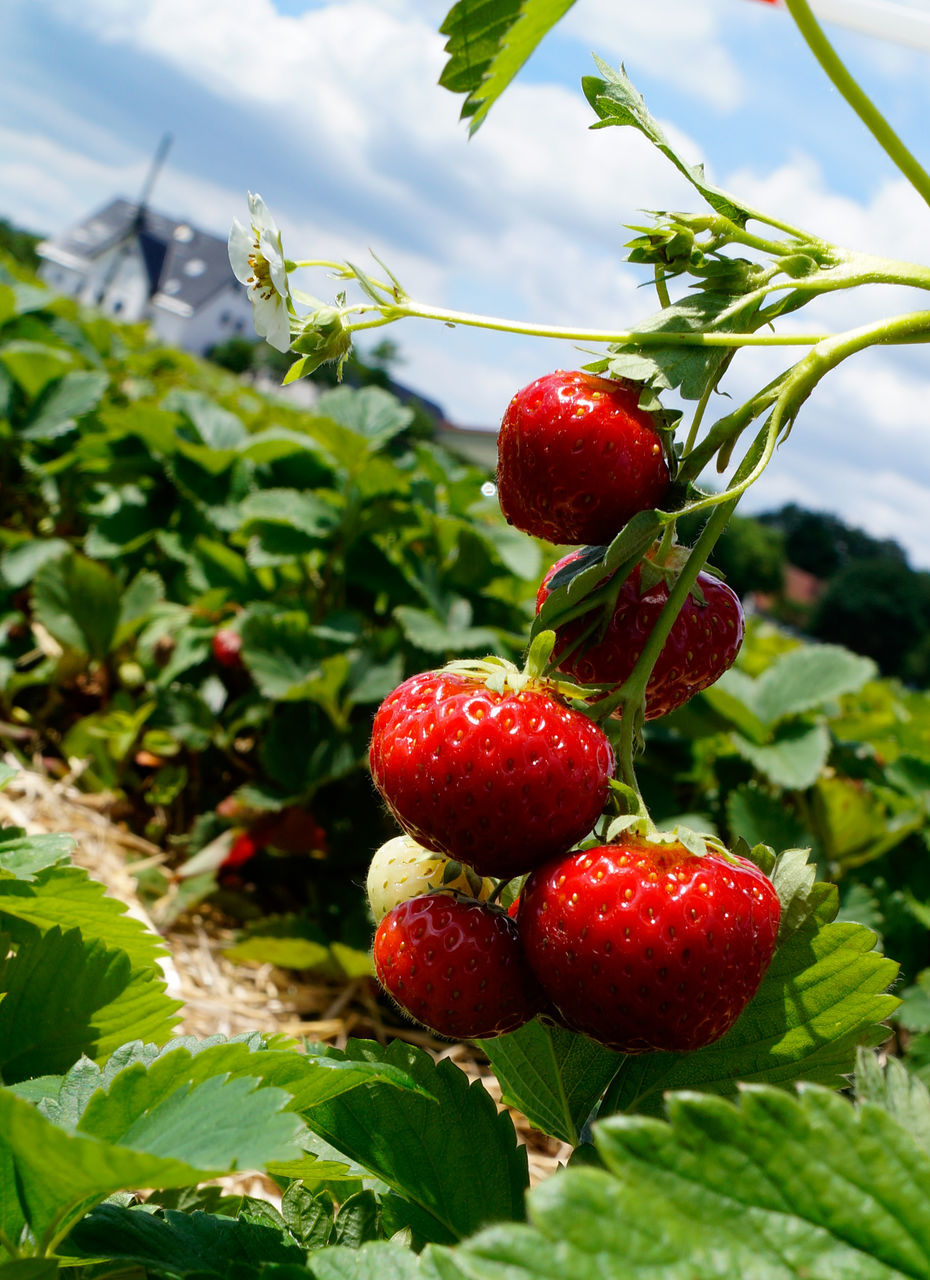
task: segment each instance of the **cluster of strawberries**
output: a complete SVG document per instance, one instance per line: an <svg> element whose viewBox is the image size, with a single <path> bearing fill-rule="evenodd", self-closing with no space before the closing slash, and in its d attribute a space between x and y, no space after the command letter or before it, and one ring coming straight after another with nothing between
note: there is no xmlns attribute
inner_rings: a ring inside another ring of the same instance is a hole
<svg viewBox="0 0 930 1280"><path fill-rule="evenodd" d="M367 889L377 923L373 957L380 983L408 1015L443 1036L473 1040L514 1030L539 1013L622 1052L695 1049L723 1036L755 993L774 952L781 908L772 884L752 863L720 849L695 854L672 836L628 832L610 844L588 839L606 806L615 764L611 742L600 725L538 673L493 660L461 663L411 677L391 693L375 715L369 755L374 783L405 833L378 850L370 869ZM640 387L561 370L536 381L513 397L499 434L498 496L507 521L529 534L563 545L607 544L636 512L662 506L671 482L662 427L638 404ZM676 569L643 561L623 583L599 627L582 615L556 629L554 660L577 684L617 689L632 672L669 593ZM716 680L736 657L744 631L738 598L718 579L703 572L672 627L645 690L645 717L665 715ZM575 551L558 563L539 587L538 609L548 596L553 577L579 556ZM503 884L526 877L508 911L498 904Z"/></svg>

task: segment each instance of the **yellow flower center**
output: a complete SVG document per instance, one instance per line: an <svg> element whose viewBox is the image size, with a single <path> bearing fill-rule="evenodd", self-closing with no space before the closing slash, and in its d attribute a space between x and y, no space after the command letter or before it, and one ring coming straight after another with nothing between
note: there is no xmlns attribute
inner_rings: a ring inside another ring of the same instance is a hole
<svg viewBox="0 0 930 1280"><path fill-rule="evenodd" d="M249 287L260 295L263 299L268 300L275 296L277 291L271 277L270 265L267 259L256 247L255 251L249 256L248 261L253 273L249 278L248 283Z"/></svg>

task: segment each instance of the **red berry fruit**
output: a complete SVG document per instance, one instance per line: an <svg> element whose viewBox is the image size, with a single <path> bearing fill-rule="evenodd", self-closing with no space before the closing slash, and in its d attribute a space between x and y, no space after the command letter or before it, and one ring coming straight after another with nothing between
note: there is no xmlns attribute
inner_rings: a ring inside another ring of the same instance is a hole
<svg viewBox="0 0 930 1280"><path fill-rule="evenodd" d="M523 955L516 923L499 908L435 891L400 903L382 920L376 931L373 954L377 977L390 996L410 1017L440 1035L454 1039L481 1039L518 1029L543 1008L546 1000Z"/></svg>
<svg viewBox="0 0 930 1280"><path fill-rule="evenodd" d="M628 838L624 842L575 852L537 869L523 888L518 922L525 953L540 983L566 1024L613 1049L627 1053L696 1050L718 1039L731 1027L757 990L775 951L781 907L772 883L753 863L733 855L691 853L679 843L663 845Z"/></svg>
<svg viewBox="0 0 930 1280"><path fill-rule="evenodd" d="M646 720L665 716L714 683L734 663L744 638L745 622L740 600L728 585L707 573L700 572L696 583L703 601L693 592L688 596L661 651L646 686ZM669 583L663 579L641 592L641 568L637 565L620 588L614 611L603 634L598 628L587 641L580 638L597 616L589 613L557 627L553 658L560 670L582 684L596 684L617 688L629 677L669 596ZM537 595L537 613L548 597L552 576L578 555L573 552L556 563L543 580Z"/></svg>
<svg viewBox="0 0 930 1280"><path fill-rule="evenodd" d="M615 761L610 743L600 726L540 686L495 693L479 678L448 671L432 671L411 677L391 693L375 714L370 749L371 772L379 792L405 831L424 847L468 865L480 874L510 879L565 851L590 832L603 809Z"/></svg>
<svg viewBox="0 0 930 1280"><path fill-rule="evenodd" d="M500 506L508 522L525 532L557 544L608 544L636 512L662 505L671 480L662 442L652 415L637 406L641 388L636 384L601 378L581 372L558 371L539 378L516 394L504 414L498 438L497 486Z"/></svg>
<svg viewBox="0 0 930 1280"><path fill-rule="evenodd" d="M240 867L254 858L263 846L262 842L256 839L252 833L243 831L236 836L225 859L220 866L219 872L226 872Z"/></svg>
<svg viewBox="0 0 930 1280"><path fill-rule="evenodd" d="M244 666L241 658L242 638L238 631L228 628L222 628L214 633L211 644L212 652L215 659L220 665L230 669L240 669Z"/></svg>

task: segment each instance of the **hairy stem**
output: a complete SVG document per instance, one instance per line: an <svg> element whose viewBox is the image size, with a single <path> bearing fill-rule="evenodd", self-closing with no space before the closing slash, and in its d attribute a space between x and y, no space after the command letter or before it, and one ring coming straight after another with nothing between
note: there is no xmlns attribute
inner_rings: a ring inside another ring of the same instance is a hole
<svg viewBox="0 0 930 1280"><path fill-rule="evenodd" d="M342 309L343 315L379 312L385 319L350 323L345 326L348 333L408 317L435 320L451 326L459 325L518 334L575 341L652 346L685 346L737 348L745 346L812 346L834 335L821 333L811 334L749 334L688 331L657 331L580 329L516 321L429 306L409 300L401 303L358 303Z"/></svg>

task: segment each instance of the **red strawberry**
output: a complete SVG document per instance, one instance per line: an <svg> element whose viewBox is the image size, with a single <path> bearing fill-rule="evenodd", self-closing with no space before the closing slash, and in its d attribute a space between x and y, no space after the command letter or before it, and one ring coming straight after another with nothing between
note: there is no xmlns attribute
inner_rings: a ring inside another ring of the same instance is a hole
<svg viewBox="0 0 930 1280"><path fill-rule="evenodd" d="M243 665L241 655L242 641L241 634L232 628L222 628L214 633L211 643L212 652L215 659L222 666L232 669L241 669Z"/></svg>
<svg viewBox="0 0 930 1280"><path fill-rule="evenodd" d="M263 846L263 842L259 840L250 832L242 831L235 838L228 853L218 869L220 873L228 872L239 867L252 860Z"/></svg>
<svg viewBox="0 0 930 1280"><path fill-rule="evenodd" d="M745 626L743 611L738 597L724 582L702 571L696 581L703 603L693 591L686 600L659 655L646 687L646 720L666 715L715 682L733 664L743 641ZM641 566L636 566L619 590L615 608L603 634L596 629L592 637L581 642L580 637L598 616L588 613L557 628L553 658L559 669L581 683L619 687L628 678L652 631L670 592L665 578L641 592ZM556 563L543 580L537 595L537 612L548 597L551 577L579 554L573 552ZM560 654L572 651L560 662Z"/></svg>
<svg viewBox="0 0 930 1280"><path fill-rule="evenodd" d="M662 845L629 838L620 843L577 851L537 869L523 888L518 924L526 955L543 988L567 1024L612 1049L628 1053L694 1050L715 1041L729 1029L756 992L776 948L781 903L769 879L747 859L716 853L695 856L678 843Z"/></svg>
<svg viewBox="0 0 930 1280"><path fill-rule="evenodd" d="M651 414L638 407L639 385L561 370L537 379L515 395L504 414L498 438L497 486L501 508L508 522L525 532L557 544L608 543L635 513L662 504L671 481L661 439Z"/></svg>
<svg viewBox="0 0 930 1280"><path fill-rule="evenodd" d="M478 1039L513 1031L531 1019L545 1005L544 997L527 963L520 944L517 926L501 909L438 891L399 903L381 922L376 932L373 955L377 976L383 987L412 1018L442 1036L457 1039Z"/></svg>
<svg viewBox="0 0 930 1280"><path fill-rule="evenodd" d="M253 831L263 847L269 845L285 853L303 854L328 852L327 834L310 811L300 806L287 806L280 811L264 817L255 824Z"/></svg>
<svg viewBox="0 0 930 1280"><path fill-rule="evenodd" d="M600 726L541 687L495 692L479 678L451 671L432 671L411 677L391 693L375 714L370 751L371 772L377 788L405 831L424 847L470 866L480 874L508 878L524 873L587 835L602 812L615 762L610 743Z"/></svg>

